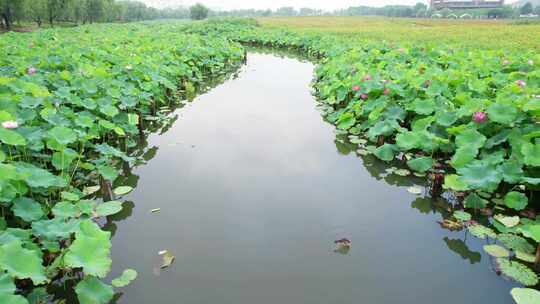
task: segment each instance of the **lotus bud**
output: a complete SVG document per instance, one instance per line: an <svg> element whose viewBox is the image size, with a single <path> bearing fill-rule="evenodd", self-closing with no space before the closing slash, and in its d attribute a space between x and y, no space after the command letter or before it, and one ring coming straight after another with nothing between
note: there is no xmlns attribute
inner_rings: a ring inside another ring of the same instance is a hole
<svg viewBox="0 0 540 304"><path fill-rule="evenodd" d="M27 70L27 74L30 75L34 75L37 71L37 69L33 67L29 67Z"/></svg>
<svg viewBox="0 0 540 304"><path fill-rule="evenodd" d="M358 92L360 90L360 86L356 85L352 87L352 89L354 92Z"/></svg>
<svg viewBox="0 0 540 304"><path fill-rule="evenodd" d="M487 119L487 114L484 112L478 111L480 112L475 112L473 115L473 121L478 124L484 123Z"/></svg>
<svg viewBox="0 0 540 304"><path fill-rule="evenodd" d="M2 123L2 127L6 128L7 129L15 129L19 126L17 122L15 121L6 121Z"/></svg>
<svg viewBox="0 0 540 304"><path fill-rule="evenodd" d="M518 80L514 83L517 83L515 84L522 88L526 86L526 82L522 80Z"/></svg>

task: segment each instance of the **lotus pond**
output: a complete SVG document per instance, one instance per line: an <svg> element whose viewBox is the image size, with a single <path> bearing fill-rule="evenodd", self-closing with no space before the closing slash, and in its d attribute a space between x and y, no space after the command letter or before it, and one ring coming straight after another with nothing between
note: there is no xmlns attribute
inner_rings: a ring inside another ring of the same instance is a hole
<svg viewBox="0 0 540 304"><path fill-rule="evenodd" d="M537 302L540 219L537 215L540 154L540 56L529 50L509 51L470 49L450 44L434 46L358 39L325 33L301 33L260 27L248 20L222 20L198 23L161 23L93 26L0 36L1 193L0 246L0 303L82 303L215 302L240 303L265 302L320 303L337 302L420 303L446 302L533 303ZM227 76L246 60L245 51L247 45L299 51L308 61L250 52L246 64L230 80ZM206 92L214 78L225 83L190 102L196 94Z"/></svg>

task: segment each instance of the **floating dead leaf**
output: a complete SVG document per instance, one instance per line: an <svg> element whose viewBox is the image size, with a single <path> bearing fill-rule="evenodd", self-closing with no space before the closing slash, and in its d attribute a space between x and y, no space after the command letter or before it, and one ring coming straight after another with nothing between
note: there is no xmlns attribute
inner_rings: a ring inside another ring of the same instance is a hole
<svg viewBox="0 0 540 304"><path fill-rule="evenodd" d="M159 252L159 255L162 256L162 260L161 269L169 267L174 261L175 260L175 256L171 254L168 250L163 250Z"/></svg>
<svg viewBox="0 0 540 304"><path fill-rule="evenodd" d="M442 220L444 221L438 221L438 222L442 228L447 229L451 231L458 231L462 229L463 227L463 223L459 221L454 221L446 219Z"/></svg>
<svg viewBox="0 0 540 304"><path fill-rule="evenodd" d="M151 213L156 213L161 211L161 209L159 208L154 208L156 209L151 209Z"/></svg>
<svg viewBox="0 0 540 304"><path fill-rule="evenodd" d="M410 187L406 190L410 193L418 195L422 193L423 189L417 186L413 186L411 187Z"/></svg>

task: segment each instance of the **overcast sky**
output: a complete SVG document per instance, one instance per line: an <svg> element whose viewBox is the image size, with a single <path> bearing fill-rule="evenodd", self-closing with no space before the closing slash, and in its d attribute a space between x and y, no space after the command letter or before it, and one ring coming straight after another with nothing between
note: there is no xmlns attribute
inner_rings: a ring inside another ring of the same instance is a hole
<svg viewBox="0 0 540 304"><path fill-rule="evenodd" d="M430 0L142 0L147 4L156 7L173 7L181 5L188 6L198 2L200 2L212 8L226 10L244 8L266 9L268 8L273 9L285 6L293 6L297 8L304 7L317 8L327 10L331 10L353 6L365 5L370 6L380 6L396 4L413 5L418 2L428 3Z"/></svg>

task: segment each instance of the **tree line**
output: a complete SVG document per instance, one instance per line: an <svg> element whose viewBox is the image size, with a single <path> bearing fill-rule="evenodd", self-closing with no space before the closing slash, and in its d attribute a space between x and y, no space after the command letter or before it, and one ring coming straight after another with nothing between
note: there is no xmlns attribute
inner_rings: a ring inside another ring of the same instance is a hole
<svg viewBox="0 0 540 304"><path fill-rule="evenodd" d="M139 1L92 0L0 0L0 27L10 30L14 24L20 24L26 22L34 22L39 26L46 24L53 26L57 23L66 22L80 24L99 22L125 22L156 19L161 18L189 18L189 9L183 7L172 9L158 9L150 7Z"/></svg>

